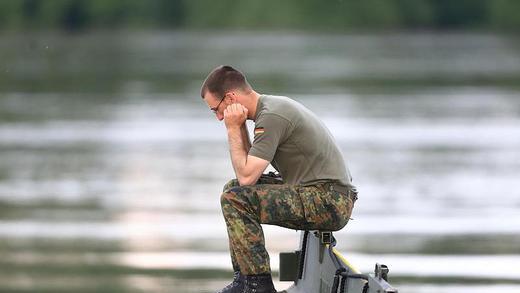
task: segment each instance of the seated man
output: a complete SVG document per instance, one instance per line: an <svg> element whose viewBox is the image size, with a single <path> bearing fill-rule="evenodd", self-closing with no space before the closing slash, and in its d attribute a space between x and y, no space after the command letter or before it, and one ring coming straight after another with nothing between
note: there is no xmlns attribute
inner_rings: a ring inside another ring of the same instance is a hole
<svg viewBox="0 0 520 293"><path fill-rule="evenodd" d="M357 193L351 182L351 178L338 147L329 131L316 115L299 103L287 97L260 94L253 90L242 73L230 66L219 66L208 75L201 88L201 95L219 121L223 120L226 126L231 159L236 178L225 185L221 200L221 205L227 228L231 258L235 276L234 281L219 292L226 293L237 293L248 292L269 293L276 292L272 280L268 254L265 248L263 232L261 224L271 224L298 230L322 230L337 231L344 227L350 218ZM255 123L253 144L251 145L245 119L252 119ZM281 178L262 174L270 163L281 174Z"/></svg>

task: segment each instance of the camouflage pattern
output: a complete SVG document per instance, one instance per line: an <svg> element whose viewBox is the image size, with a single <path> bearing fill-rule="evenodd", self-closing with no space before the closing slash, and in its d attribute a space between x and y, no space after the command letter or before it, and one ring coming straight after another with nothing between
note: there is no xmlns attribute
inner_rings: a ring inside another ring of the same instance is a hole
<svg viewBox="0 0 520 293"><path fill-rule="evenodd" d="M264 236L261 224L271 224L297 230L318 230L337 231L344 227L350 218L357 193L352 189L348 195L335 191L330 183L322 183L308 186L283 184L281 180L272 176L262 175L256 185L240 186L236 179L232 180L225 185L221 199L221 206L227 227L231 257L234 270L240 270L242 274L246 275L270 273L269 256L265 248Z"/></svg>

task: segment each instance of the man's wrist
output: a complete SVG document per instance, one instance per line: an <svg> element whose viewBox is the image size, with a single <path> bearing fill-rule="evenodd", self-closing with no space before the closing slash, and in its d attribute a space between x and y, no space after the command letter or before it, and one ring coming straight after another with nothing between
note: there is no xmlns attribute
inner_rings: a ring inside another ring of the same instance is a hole
<svg viewBox="0 0 520 293"><path fill-rule="evenodd" d="M227 126L227 130L228 134L230 132L240 132L241 130L241 125L235 125L231 126Z"/></svg>

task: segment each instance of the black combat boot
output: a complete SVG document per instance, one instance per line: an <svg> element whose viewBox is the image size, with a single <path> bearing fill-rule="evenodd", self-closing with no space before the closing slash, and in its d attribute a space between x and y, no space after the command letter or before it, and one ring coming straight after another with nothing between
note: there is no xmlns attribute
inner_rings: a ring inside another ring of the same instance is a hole
<svg viewBox="0 0 520 293"><path fill-rule="evenodd" d="M277 292L274 287L272 280L271 274L262 274L260 275L249 275L245 276L244 284L245 284L243 293L275 293Z"/></svg>
<svg viewBox="0 0 520 293"><path fill-rule="evenodd" d="M241 271L235 271L234 273L234 277L232 282L221 290L216 293L242 293L244 290L244 276L239 272Z"/></svg>

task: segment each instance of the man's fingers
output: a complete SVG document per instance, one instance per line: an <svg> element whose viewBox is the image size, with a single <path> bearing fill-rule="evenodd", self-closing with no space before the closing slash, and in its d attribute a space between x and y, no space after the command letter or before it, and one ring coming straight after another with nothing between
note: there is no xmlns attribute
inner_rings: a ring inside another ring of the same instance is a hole
<svg viewBox="0 0 520 293"><path fill-rule="evenodd" d="M224 111L224 115L225 117L227 116L234 115L241 116L243 115L247 116L248 110L248 109L241 104L239 103L234 103L232 104L227 106Z"/></svg>
<svg viewBox="0 0 520 293"><path fill-rule="evenodd" d="M244 112L243 108L244 108L241 104L237 103L235 103L230 105L225 109L230 113L239 113Z"/></svg>
<svg viewBox="0 0 520 293"><path fill-rule="evenodd" d="M247 113L247 108L241 104L237 104L237 106L240 110L240 112L245 113Z"/></svg>

